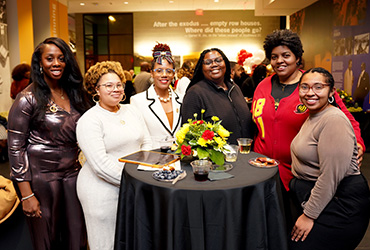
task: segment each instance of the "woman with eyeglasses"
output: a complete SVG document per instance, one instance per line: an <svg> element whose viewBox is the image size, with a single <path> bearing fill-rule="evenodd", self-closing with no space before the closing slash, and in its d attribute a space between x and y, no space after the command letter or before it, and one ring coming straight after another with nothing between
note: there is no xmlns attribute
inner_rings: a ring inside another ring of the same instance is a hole
<svg viewBox="0 0 370 250"><path fill-rule="evenodd" d="M298 132L308 116L308 111L306 107L299 99L298 83L304 71L300 69L302 61L303 49L301 41L297 34L289 30L277 30L265 37L264 48L266 56L269 60L275 72L272 76L264 79L257 87L254 94L252 105L252 111L253 119L257 126L259 132L255 135L254 146L254 151L275 159L279 161L279 174L284 188L282 188L286 217L289 231L293 223L290 218L292 214L288 191L290 181L293 177L291 170L291 163L290 146L291 142ZM361 135L359 125L348 111L337 93L334 93L334 97L337 104L350 120L355 130L356 137L360 147L359 156L359 160L362 161L363 148L365 148Z"/></svg>
<svg viewBox="0 0 370 250"><path fill-rule="evenodd" d="M195 68L194 75L189 85L184 98L182 109L182 121L186 123L189 118L194 118L195 112L200 119L201 115L201 109L206 110L202 117L207 121L211 121L212 116L217 116L222 120L222 124L228 131L232 132L228 140L229 144L237 144L237 138L242 137L250 137L253 135L251 117L248 106L239 87L231 81L231 72L229 60L219 48L205 49L201 54Z"/></svg>
<svg viewBox="0 0 370 250"><path fill-rule="evenodd" d="M151 140L144 120L136 108L128 104L119 104L125 97L124 89L125 85L125 78L123 70L119 62L106 61L100 62L89 68L85 76L85 83L88 91L92 96L96 104L81 117L77 125L77 140L86 160L78 176L77 183L77 193L82 206L86 222L89 246L91 250L113 250L120 181L124 163L120 163L118 159L124 156L142 149L151 149Z"/></svg>
<svg viewBox="0 0 370 250"><path fill-rule="evenodd" d="M18 94L9 112L8 131L8 139L9 157L11 168L11 177L19 191L20 198L22 202L23 211L26 216L34 249L40 250L53 249L70 249L78 250L87 248L85 225L81 207L76 192L76 180L81 167L77 162L78 148L76 137L76 124L81 115L90 107L87 94L83 86L83 78L74 55L67 44L61 38L51 37L46 39L37 46L32 56L31 71L32 83Z"/></svg>
<svg viewBox="0 0 370 250"><path fill-rule="evenodd" d="M153 84L145 91L132 96L130 103L136 107L140 111L143 116L151 137L153 146L155 148L161 148L161 143L167 140L171 144L174 140L174 136L181 126L181 121L180 110L182 102L182 96L174 92L170 86L174 79L175 75L175 63L171 53L170 47L166 44L158 43L153 50L153 55L151 75L153 79Z"/></svg>
<svg viewBox="0 0 370 250"><path fill-rule="evenodd" d="M322 68L314 68L303 73L298 87L299 97L303 104L307 107L309 115L303 124L300 130L291 143L292 169L294 177L290 183L290 187L297 199L297 207L301 214L296 221L291 233L290 249L294 250L329 249L354 250L365 234L369 222L370 212L370 191L366 180L360 171L357 161L358 149L355 134L350 122L342 111L333 105L335 90L333 76L326 70ZM332 145L336 145L335 150Z"/></svg>

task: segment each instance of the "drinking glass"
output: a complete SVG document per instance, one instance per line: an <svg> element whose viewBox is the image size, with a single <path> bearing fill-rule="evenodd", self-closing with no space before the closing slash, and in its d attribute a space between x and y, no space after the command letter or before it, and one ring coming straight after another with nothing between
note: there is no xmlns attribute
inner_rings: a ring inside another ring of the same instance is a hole
<svg viewBox="0 0 370 250"><path fill-rule="evenodd" d="M224 151L225 159L227 162L234 162L236 161L238 156L239 146L237 145L229 145L225 146L225 148L226 150Z"/></svg>
<svg viewBox="0 0 370 250"><path fill-rule="evenodd" d="M190 164L191 164L194 175L196 181L206 181L208 178L209 171L211 170L212 166L212 162L208 160L202 159L200 160L196 160L191 162Z"/></svg>
<svg viewBox="0 0 370 250"><path fill-rule="evenodd" d="M239 146L239 152L242 154L249 154L251 149L251 145L253 141L253 139L249 138L239 138L237 139Z"/></svg>

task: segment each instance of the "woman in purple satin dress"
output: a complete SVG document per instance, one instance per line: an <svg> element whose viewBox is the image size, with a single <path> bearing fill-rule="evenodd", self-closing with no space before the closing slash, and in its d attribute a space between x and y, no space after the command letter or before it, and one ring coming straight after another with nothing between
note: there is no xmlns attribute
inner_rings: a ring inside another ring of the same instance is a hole
<svg viewBox="0 0 370 250"><path fill-rule="evenodd" d="M32 83L18 95L9 112L8 135L9 158L11 166L11 175L22 201L23 212L27 217L34 248L38 250L49 249L86 249L86 231L81 207L76 194L76 178L81 166L77 163L78 149L75 132L77 119L90 107L83 85L83 78L73 54L66 43L61 38L48 38L37 46L32 56L31 71Z"/></svg>

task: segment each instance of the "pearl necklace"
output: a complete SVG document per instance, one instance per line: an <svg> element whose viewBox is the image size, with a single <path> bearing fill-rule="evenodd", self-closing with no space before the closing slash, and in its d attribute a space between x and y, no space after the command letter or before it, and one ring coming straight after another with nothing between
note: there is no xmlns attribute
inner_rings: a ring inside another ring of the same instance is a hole
<svg viewBox="0 0 370 250"><path fill-rule="evenodd" d="M169 87L168 90L169 94L168 98L164 98L160 96L157 94L157 96L161 102L162 102L166 103L170 101L172 97L172 93Z"/></svg>

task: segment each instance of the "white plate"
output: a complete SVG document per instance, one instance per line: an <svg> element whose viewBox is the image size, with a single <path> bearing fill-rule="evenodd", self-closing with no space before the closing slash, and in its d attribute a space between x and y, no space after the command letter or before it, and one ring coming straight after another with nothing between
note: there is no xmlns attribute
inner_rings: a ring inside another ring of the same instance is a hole
<svg viewBox="0 0 370 250"><path fill-rule="evenodd" d="M276 160L266 157L255 157L257 158L253 158L249 160L249 164L256 167L267 168L275 167L279 165L279 162ZM267 160L273 160L274 162L274 164L270 164L258 162L257 159L258 158L265 158Z"/></svg>
<svg viewBox="0 0 370 250"><path fill-rule="evenodd" d="M231 170L232 168L233 170L233 165L229 163L227 163L225 162L223 166L221 166L214 164L213 163L211 172L226 172Z"/></svg>

